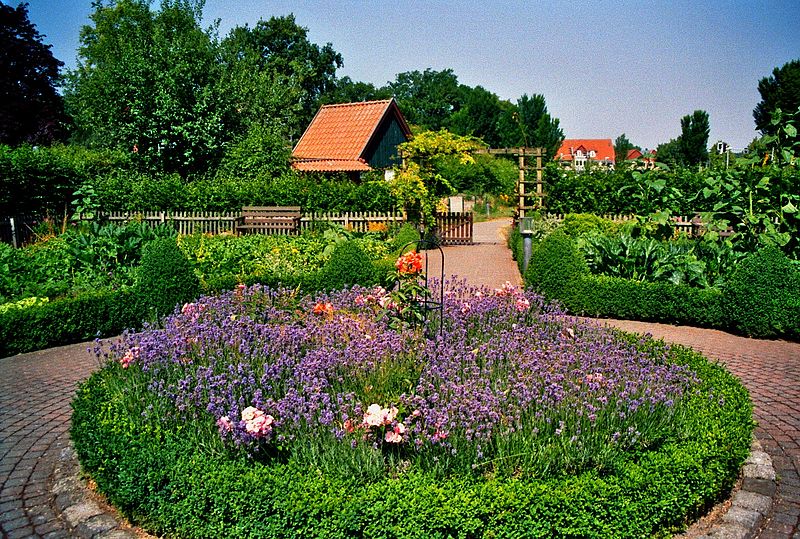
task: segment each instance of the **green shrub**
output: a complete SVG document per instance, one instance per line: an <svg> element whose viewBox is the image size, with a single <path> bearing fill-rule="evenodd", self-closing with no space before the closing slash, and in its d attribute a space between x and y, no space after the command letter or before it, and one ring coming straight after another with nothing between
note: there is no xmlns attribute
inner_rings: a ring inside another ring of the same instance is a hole
<svg viewBox="0 0 800 539"><path fill-rule="evenodd" d="M412 243L420 241L420 235L417 229L411 223L405 222L400 228L392 241L393 250L395 250L399 256L399 250L404 247ZM416 248L416 245L411 245L407 248Z"/></svg>
<svg viewBox="0 0 800 539"><path fill-rule="evenodd" d="M557 230L545 238L533 251L527 270L524 276L526 283L542 294L549 300L558 299L568 306L571 302L571 296L574 292L574 284L580 277L590 274L586 261L573 240L560 230Z"/></svg>
<svg viewBox="0 0 800 539"><path fill-rule="evenodd" d="M377 280L376 272L372 262L366 253L355 241L348 240L337 243L328 261L323 267L320 273L320 288L329 289L339 289L358 284L366 286L374 284Z"/></svg>
<svg viewBox="0 0 800 539"><path fill-rule="evenodd" d="M571 213L564 216L561 226L561 229L569 236L573 238L578 238L592 233L613 234L620 228L620 224L614 222L610 220L599 217L593 214L577 213Z"/></svg>
<svg viewBox="0 0 800 539"><path fill-rule="evenodd" d="M775 247L765 247L745 259L737 266L723 291L723 310L726 316L738 331L753 337L772 337L780 335L792 335L797 336L800 332L797 325L797 299L800 295L800 273L784 253Z"/></svg>
<svg viewBox="0 0 800 539"><path fill-rule="evenodd" d="M75 297L64 298L20 309L10 309L0 313L0 357L89 340L102 336L117 335L125 329L139 326L143 314L138 310L136 302L129 291L101 291L99 292L88 292Z"/></svg>
<svg viewBox="0 0 800 539"><path fill-rule="evenodd" d="M564 305L573 313L591 316L681 324L708 327L725 328L725 322L721 307L721 293L714 289L700 289L663 282L654 283L614 277L587 275L574 282L569 294L565 294Z"/></svg>
<svg viewBox="0 0 800 539"><path fill-rule="evenodd" d="M178 246L174 238L159 238L147 244L143 249L141 263L134 288L138 300L151 317L158 317L171 313L177 304L193 301L200 294L200 284L186 256Z"/></svg>

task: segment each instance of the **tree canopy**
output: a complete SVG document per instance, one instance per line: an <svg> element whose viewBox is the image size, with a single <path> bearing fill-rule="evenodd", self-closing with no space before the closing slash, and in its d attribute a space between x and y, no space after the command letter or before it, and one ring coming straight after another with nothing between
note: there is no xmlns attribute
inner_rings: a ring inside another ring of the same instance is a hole
<svg viewBox="0 0 800 539"><path fill-rule="evenodd" d="M19 4L16 8L0 3L0 101L0 143L11 145L26 143L49 144L62 138L65 134L67 118L64 113L62 99L56 90L59 80L59 69L64 63L54 58L49 46L43 43L43 37L29 20L27 4Z"/></svg>
<svg viewBox="0 0 800 539"><path fill-rule="evenodd" d="M759 81L758 90L762 99L756 106L753 112L756 127L763 135L775 135L780 126L772 123L772 113L778 109L786 113L795 114L800 108L800 58L775 68L771 76L765 77Z"/></svg>

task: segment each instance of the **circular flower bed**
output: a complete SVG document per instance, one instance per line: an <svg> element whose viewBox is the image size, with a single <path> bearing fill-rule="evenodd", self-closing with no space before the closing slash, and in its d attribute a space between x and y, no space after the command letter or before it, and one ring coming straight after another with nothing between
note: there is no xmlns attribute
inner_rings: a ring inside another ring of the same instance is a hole
<svg viewBox="0 0 800 539"><path fill-rule="evenodd" d="M690 351L578 321L533 294L508 285L496 290L472 289L457 283L447 285L441 320L426 321L404 307L407 296L379 289L354 289L309 298L292 291L239 286L231 292L186 305L162 324L97 350L105 366L81 387L75 400L72 433L79 458L102 492L129 517L155 532L176 536L331 537L470 537L575 536L620 537L666 535L709 506L732 485L748 450L752 430L751 409L746 391L729 373ZM417 273L413 259L405 269Z"/></svg>

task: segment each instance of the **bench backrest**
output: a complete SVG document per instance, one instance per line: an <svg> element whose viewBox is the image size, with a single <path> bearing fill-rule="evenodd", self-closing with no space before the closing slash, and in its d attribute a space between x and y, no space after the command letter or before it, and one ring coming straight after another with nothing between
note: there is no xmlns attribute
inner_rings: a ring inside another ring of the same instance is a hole
<svg viewBox="0 0 800 539"><path fill-rule="evenodd" d="M241 216L245 219L280 218L284 217L297 218L301 218L301 210L299 206L244 206L241 211Z"/></svg>

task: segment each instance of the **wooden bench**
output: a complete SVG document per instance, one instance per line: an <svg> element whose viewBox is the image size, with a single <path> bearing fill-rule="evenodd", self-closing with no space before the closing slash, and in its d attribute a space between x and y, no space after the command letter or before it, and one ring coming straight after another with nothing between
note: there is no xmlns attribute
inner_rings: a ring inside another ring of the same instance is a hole
<svg viewBox="0 0 800 539"><path fill-rule="evenodd" d="M297 235L300 229L301 211L300 206L244 206L241 211L241 215L237 221L236 228L237 234L257 233L268 234Z"/></svg>

